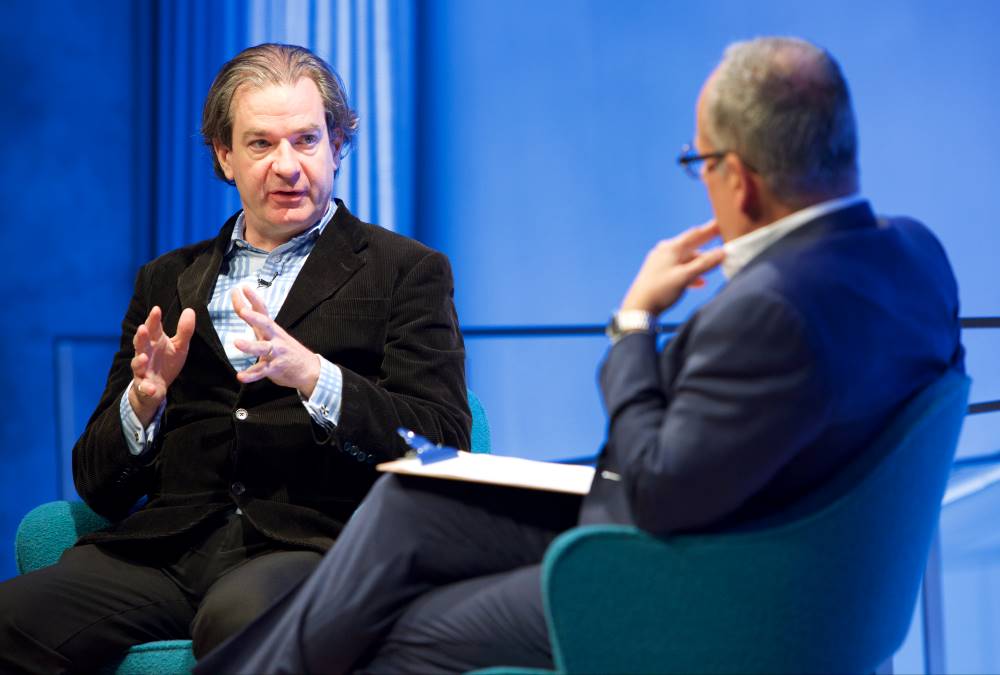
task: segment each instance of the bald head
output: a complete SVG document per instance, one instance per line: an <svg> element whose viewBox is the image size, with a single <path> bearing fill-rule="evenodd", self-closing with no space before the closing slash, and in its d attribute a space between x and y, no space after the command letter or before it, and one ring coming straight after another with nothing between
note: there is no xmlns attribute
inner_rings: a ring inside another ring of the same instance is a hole
<svg viewBox="0 0 1000 675"><path fill-rule="evenodd" d="M734 152L758 174L773 194L785 204L796 208L857 191L857 142L854 118L848 88L837 63L828 52L803 40L792 38L759 38L730 45L703 90L704 124L702 131L715 148Z"/></svg>

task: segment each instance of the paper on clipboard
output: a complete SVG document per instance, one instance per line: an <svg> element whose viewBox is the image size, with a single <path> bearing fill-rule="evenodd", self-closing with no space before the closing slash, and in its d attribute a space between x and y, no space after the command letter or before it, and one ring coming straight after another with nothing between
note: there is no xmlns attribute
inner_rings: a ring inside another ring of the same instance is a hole
<svg viewBox="0 0 1000 675"><path fill-rule="evenodd" d="M459 451L457 457L424 465L418 458L397 460L376 465L377 471L430 477L584 495L589 492L594 474L594 467L540 461L490 454Z"/></svg>

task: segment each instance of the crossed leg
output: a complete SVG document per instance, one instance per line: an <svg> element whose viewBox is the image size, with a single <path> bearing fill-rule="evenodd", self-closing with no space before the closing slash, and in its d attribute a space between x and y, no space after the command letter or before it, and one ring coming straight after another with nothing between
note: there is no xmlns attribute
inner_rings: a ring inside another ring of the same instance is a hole
<svg viewBox="0 0 1000 675"><path fill-rule="evenodd" d="M451 624L461 633L470 621L481 623L483 640L493 630L492 650L481 654L488 661L510 653L504 662L513 665L525 642L533 644L529 652L546 662L548 646L540 611L541 604L537 565L553 537L575 524L580 498L568 495L412 477L385 476L379 480L314 574L248 627L198 664L197 673L227 672L262 673L345 673L374 659L390 659L405 670L424 671L414 650L447 652L452 648L443 630ZM455 645L454 663L465 663L463 654L479 651L468 644ZM432 626L421 618L433 611L441 620ZM418 623L433 630L418 637L412 628ZM494 619L505 622L505 626L487 623Z"/></svg>

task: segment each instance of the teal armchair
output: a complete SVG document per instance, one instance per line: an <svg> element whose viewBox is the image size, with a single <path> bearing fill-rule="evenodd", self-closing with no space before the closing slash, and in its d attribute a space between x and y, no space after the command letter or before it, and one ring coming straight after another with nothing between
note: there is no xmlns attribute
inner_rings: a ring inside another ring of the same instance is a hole
<svg viewBox="0 0 1000 675"><path fill-rule="evenodd" d="M16 533L15 550L18 571L22 574L55 563L66 549L70 547L83 535L109 525L108 521L95 513L81 502L56 501L43 504L30 511L22 520ZM190 672L195 663L190 640L167 640L134 645L121 659L107 665L101 672L105 674L124 675L144 675L152 673L164 673L177 674ZM491 438L488 419L484 408L476 395L470 390L468 394L468 402L472 415L471 452L489 453L491 449Z"/></svg>
<svg viewBox="0 0 1000 675"><path fill-rule="evenodd" d="M562 673L872 673L898 649L907 634L967 403L969 379L950 372L910 401L868 453L847 467L821 490L769 522L741 531L655 538L633 527L589 526L576 528L559 537L547 551L543 564L543 592L555 666ZM547 672L522 669L492 668L479 673Z"/></svg>

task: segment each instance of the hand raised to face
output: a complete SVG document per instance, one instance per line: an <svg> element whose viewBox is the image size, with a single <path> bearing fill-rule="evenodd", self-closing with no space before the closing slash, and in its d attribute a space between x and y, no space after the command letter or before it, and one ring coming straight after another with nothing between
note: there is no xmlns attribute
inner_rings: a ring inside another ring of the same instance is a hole
<svg viewBox="0 0 1000 675"><path fill-rule="evenodd" d="M236 375L241 383L250 383L266 378L279 385L295 388L305 397L311 396L320 375L320 361L318 356L300 343L269 317L268 310L262 299L248 287L233 289L231 297L235 311L253 330L256 340L236 339L234 345L245 353L257 356L259 361Z"/></svg>
<svg viewBox="0 0 1000 675"><path fill-rule="evenodd" d="M621 310L641 310L658 315L676 303L686 288L704 286L701 275L718 266L725 256L721 246L703 252L698 248L718 235L718 228L714 220L702 225L691 228L672 238L660 241L647 255L643 264L632 283L621 305Z"/></svg>
<svg viewBox="0 0 1000 675"><path fill-rule="evenodd" d="M129 391L129 402L140 421L144 426L149 424L161 402L165 399L168 389L182 369L187 357L190 341L195 328L195 311L189 308L184 309L179 318L176 334L170 338L163 332L161 308L154 306L143 324L138 327L133 338L134 356L131 361L133 384Z"/></svg>

